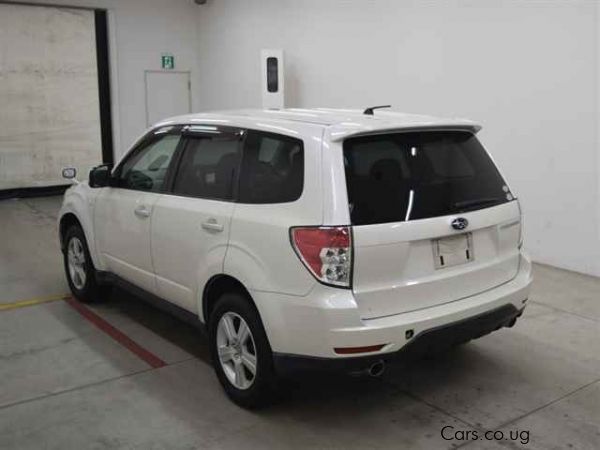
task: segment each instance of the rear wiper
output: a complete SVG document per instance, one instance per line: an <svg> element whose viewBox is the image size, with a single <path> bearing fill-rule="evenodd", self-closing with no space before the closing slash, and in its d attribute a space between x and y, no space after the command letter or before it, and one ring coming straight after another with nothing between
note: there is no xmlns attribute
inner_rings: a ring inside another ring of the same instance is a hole
<svg viewBox="0 0 600 450"><path fill-rule="evenodd" d="M461 209L465 208L469 209L486 206L487 205L496 204L500 203L504 201L504 199L500 197L490 197L486 198L482 198L471 200L462 201L454 203L454 207Z"/></svg>

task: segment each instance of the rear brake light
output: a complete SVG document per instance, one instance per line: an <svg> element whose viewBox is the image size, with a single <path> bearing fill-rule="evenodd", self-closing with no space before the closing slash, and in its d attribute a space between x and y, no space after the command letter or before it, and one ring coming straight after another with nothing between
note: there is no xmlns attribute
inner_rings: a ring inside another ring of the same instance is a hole
<svg viewBox="0 0 600 450"><path fill-rule="evenodd" d="M332 227L323 226L319 227L291 227L291 240L295 251L308 270L322 283L342 287L350 287L352 264L352 242L350 228L346 226L338 226Z"/></svg>

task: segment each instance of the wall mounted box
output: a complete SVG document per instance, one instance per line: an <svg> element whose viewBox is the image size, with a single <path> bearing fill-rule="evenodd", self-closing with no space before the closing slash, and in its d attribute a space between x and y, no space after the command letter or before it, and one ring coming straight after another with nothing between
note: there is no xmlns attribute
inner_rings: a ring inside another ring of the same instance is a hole
<svg viewBox="0 0 600 450"><path fill-rule="evenodd" d="M261 62L262 82L261 86L262 102L263 109L279 109L284 108L285 99L284 98L284 63L282 50L275 50L263 49L261 52Z"/></svg>

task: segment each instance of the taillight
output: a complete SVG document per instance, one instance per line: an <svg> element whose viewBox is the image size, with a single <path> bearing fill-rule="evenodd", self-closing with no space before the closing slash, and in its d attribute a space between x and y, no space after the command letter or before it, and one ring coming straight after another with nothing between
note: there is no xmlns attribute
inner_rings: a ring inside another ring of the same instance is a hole
<svg viewBox="0 0 600 450"><path fill-rule="evenodd" d="M345 226L322 226L318 227L291 227L291 238L292 244L297 254L308 270L320 281L326 284L343 287L350 287L352 264L352 242L350 228Z"/></svg>

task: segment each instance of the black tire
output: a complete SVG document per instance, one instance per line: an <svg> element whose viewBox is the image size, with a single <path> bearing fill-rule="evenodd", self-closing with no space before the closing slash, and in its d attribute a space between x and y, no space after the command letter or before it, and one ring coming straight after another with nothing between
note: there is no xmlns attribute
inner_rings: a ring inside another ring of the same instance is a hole
<svg viewBox="0 0 600 450"><path fill-rule="evenodd" d="M228 397L239 406L250 409L258 408L272 403L277 397L279 383L273 367L273 360L271 348L259 315L254 306L244 295L234 292L223 294L216 302L209 319L209 344L214 368L217 376ZM218 341L217 337L218 325L222 317L228 313L232 313L242 318L246 323L251 332L257 361L256 370L252 384L244 389L239 389L228 379L220 360L218 350Z"/></svg>
<svg viewBox="0 0 600 450"><path fill-rule="evenodd" d="M74 297L80 301L86 303L90 303L99 301L105 298L110 288L109 286L99 285L97 280L95 268L91 259L85 235L81 227L77 225L72 225L66 232L64 236L64 243L63 258L66 277L71 291ZM83 251L84 258L83 265L83 270L85 274L85 281L80 287L81 282L73 280L69 267L69 248L71 241L76 240L80 241Z"/></svg>

